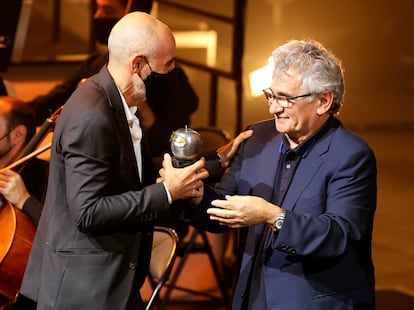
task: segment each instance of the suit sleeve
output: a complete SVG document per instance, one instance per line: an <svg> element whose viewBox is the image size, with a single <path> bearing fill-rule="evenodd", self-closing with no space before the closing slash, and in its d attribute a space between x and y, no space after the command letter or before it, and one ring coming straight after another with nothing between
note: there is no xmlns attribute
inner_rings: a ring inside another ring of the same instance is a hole
<svg viewBox="0 0 414 310"><path fill-rule="evenodd" d="M238 182L240 167L243 161L243 153L245 142L242 142L233 159L231 165L231 167L220 182L216 183L214 187L205 184L204 193L202 200L198 206L193 206L185 210L183 219L190 223L198 229L216 233L228 231L228 227L221 225L216 221L211 221L207 213L206 214L207 209L211 207L211 201L218 199L224 199L224 195L229 194L236 194L238 190Z"/></svg>

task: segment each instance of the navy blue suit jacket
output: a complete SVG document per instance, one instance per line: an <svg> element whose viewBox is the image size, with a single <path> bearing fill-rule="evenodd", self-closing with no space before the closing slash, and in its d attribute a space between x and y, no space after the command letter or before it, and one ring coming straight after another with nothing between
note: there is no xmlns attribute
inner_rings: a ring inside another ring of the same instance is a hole
<svg viewBox="0 0 414 310"><path fill-rule="evenodd" d="M265 286L266 297L258 300L250 300L250 308L255 309L372 309L374 305L374 272L371 254L371 239L374 213L376 208L376 161L373 153L367 144L359 137L345 129L339 121L332 117L328 122L329 129L317 141L303 157L296 171L281 207L286 210L286 218L280 232L273 234L271 244L266 249L258 247L264 228L263 224L249 227L246 238L233 300L233 309L249 309L243 302L251 287ZM252 195L271 201L280 157L279 148L282 142L282 135L275 131L274 119L251 125L255 133L239 149L228 173L215 189L205 188L205 194L199 207L190 211L187 216L196 227L214 232L223 231L222 227L208 220L205 210L209 207L212 200L225 194ZM266 251L269 256L262 268L263 278L250 284L249 275L254 257Z"/></svg>

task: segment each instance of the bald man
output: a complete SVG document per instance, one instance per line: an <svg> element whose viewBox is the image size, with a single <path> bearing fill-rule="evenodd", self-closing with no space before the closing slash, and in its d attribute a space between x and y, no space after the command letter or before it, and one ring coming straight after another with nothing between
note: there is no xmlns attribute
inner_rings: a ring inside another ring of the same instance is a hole
<svg viewBox="0 0 414 310"><path fill-rule="evenodd" d="M52 141L49 184L46 200L20 293L37 302L37 309L110 310L117 309L140 309L144 306L139 292L148 270L153 236L153 221L162 213L167 211L173 201L201 196L199 188L208 174L203 168L203 158L187 168L173 170L161 183L155 183L156 174L147 150L140 120L137 116L145 101L147 88L157 86L158 77L168 75L175 67L175 43L172 33L167 26L146 13L136 12L125 15L114 27L109 38L109 62L98 73L80 86L67 101L56 126ZM166 154L165 162L171 166L171 158Z"/></svg>
<svg viewBox="0 0 414 310"><path fill-rule="evenodd" d="M100 48L81 64L73 74L68 75L65 79L46 94L36 97L29 103L35 111L37 124L40 125L50 116L50 112L59 108L69 97L76 88L80 81L97 73L108 60L108 51L102 47L107 44L110 31L117 21L129 12L138 11L150 13L153 5L153 0L95 0L96 10L93 17L93 29L98 42L102 44ZM147 137L147 141L152 156L157 158L170 150L169 138L172 132L182 127L191 125L191 116L198 108L199 100L182 66L177 66L171 75L177 76L173 87L161 90L151 88L146 97L145 109L142 109L140 118Z"/></svg>

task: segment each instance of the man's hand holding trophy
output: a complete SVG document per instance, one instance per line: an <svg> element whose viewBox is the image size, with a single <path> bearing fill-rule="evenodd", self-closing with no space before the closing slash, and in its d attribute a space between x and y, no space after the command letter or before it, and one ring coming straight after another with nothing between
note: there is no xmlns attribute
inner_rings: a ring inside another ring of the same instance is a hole
<svg viewBox="0 0 414 310"><path fill-rule="evenodd" d="M202 144L202 140L200 134L191 128L185 127L177 130L172 133L170 141L173 157L169 154L165 154L162 166L159 172L161 177L156 181L165 183L173 202L178 199L193 198L201 198L203 193L203 180L209 176L208 172L205 168L205 158L199 158Z"/></svg>

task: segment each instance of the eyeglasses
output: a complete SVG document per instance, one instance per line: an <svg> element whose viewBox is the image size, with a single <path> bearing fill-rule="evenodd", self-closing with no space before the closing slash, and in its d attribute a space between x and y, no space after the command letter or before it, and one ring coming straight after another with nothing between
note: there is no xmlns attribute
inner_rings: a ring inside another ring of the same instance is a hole
<svg viewBox="0 0 414 310"><path fill-rule="evenodd" d="M9 136L13 129L7 132L1 137L0 136L0 141L7 137L8 136Z"/></svg>
<svg viewBox="0 0 414 310"><path fill-rule="evenodd" d="M278 105L284 108L289 108L293 105L293 101L302 98L308 97L314 95L313 93L309 93L301 95L288 97L284 96L276 96L273 92L271 88L268 88L263 90L264 95L270 106L273 102L274 99Z"/></svg>

